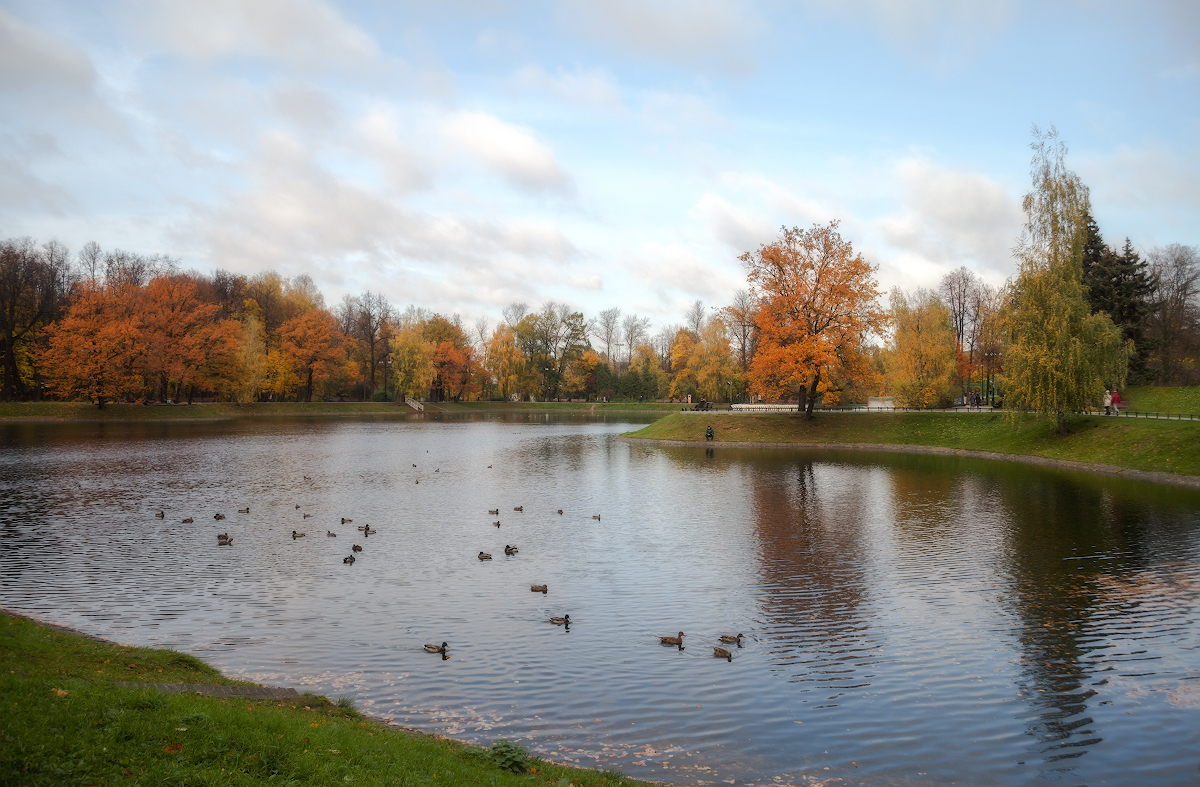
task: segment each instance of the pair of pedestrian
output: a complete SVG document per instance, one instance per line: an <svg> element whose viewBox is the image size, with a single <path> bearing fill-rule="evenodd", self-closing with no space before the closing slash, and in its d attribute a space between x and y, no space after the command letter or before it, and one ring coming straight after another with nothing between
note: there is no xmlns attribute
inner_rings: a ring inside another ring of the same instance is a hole
<svg viewBox="0 0 1200 787"><path fill-rule="evenodd" d="M1106 389L1103 401L1105 410L1105 415L1119 415L1119 408L1122 400L1118 391Z"/></svg>

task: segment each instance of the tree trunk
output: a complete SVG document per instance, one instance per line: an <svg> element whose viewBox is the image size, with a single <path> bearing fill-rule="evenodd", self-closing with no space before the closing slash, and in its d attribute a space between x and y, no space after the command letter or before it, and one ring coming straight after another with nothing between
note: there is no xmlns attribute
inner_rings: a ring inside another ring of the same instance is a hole
<svg viewBox="0 0 1200 787"><path fill-rule="evenodd" d="M306 401L311 403L312 399L313 375L313 367L309 365L307 377L306 396Z"/></svg>
<svg viewBox="0 0 1200 787"><path fill-rule="evenodd" d="M105 402L103 396L99 395L97 397L97 405L99 410L103 410Z"/></svg>
<svg viewBox="0 0 1200 787"><path fill-rule="evenodd" d="M1057 417L1058 431L1060 435L1065 436L1069 434L1069 432L1066 427L1065 418L1065 411L1059 410L1057 413Z"/></svg>
<svg viewBox="0 0 1200 787"><path fill-rule="evenodd" d="M813 419L813 409L816 401L817 393L817 389L820 377L819 371L813 376L808 389L807 396L806 419Z"/></svg>
<svg viewBox="0 0 1200 787"><path fill-rule="evenodd" d="M801 386L798 391L798 405L797 412L802 413L806 412L807 390L806 386Z"/></svg>

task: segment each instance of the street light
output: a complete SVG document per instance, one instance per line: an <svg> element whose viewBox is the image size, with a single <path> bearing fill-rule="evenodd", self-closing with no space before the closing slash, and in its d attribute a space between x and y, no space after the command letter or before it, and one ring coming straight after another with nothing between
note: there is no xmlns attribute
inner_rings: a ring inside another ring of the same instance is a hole
<svg viewBox="0 0 1200 787"><path fill-rule="evenodd" d="M547 365L544 369L543 379L544 385L544 401L548 403L548 374L550 369Z"/></svg>

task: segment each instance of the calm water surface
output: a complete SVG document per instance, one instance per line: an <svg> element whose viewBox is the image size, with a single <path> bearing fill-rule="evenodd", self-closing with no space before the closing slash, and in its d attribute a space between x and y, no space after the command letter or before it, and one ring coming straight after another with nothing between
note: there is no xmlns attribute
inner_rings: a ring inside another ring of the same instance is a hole
<svg viewBox="0 0 1200 787"><path fill-rule="evenodd" d="M1200 778L1200 497L1195 492L998 463L900 455L660 448L621 442L630 421L529 416L164 424L9 424L0 428L0 605L127 643L170 646L196 654L234 676L342 697L380 718L474 742L515 738L542 756L680 784L1198 784ZM719 634L746 634L731 664L712 655ZM423 652L423 643L449 641L449 660ZM658 636L686 632L684 649L660 646ZM364 546L355 565L342 564L353 542ZM218 549L214 534L228 530L235 546ZM546 620L565 613L574 621L568 630ZM354 526L368 523L379 532L364 540Z"/></svg>

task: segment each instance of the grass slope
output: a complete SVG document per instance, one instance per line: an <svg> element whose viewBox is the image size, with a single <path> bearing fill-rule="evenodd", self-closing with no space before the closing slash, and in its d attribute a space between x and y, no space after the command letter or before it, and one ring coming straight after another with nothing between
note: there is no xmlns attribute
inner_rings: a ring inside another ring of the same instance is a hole
<svg viewBox="0 0 1200 787"><path fill-rule="evenodd" d="M198 695L172 695L116 687L107 681L235 684L197 659L178 652L99 643L0 613L0 785L245 785L267 783L294 785L457 785L613 787L635 783L615 773L569 768L531 759L532 768L523 775L504 770L490 759L486 750L420 734L386 728L361 716L348 705L310 696L285 701L210 698Z"/></svg>
<svg viewBox="0 0 1200 787"><path fill-rule="evenodd" d="M932 446L1025 455L1200 476L1200 421L1173 421L1080 416L1068 418L1069 436L1058 436L1054 420L1025 417L1014 422L1007 414L911 413L820 413L811 421L789 414L731 414L707 415L672 414L628 436L636 438L703 441L705 428L713 424L718 442L809 443L864 443Z"/></svg>
<svg viewBox="0 0 1200 787"><path fill-rule="evenodd" d="M1121 393L1124 399L1123 408L1146 412L1177 413L1191 413L1200 414L1200 386L1172 387L1141 386L1129 388Z"/></svg>

